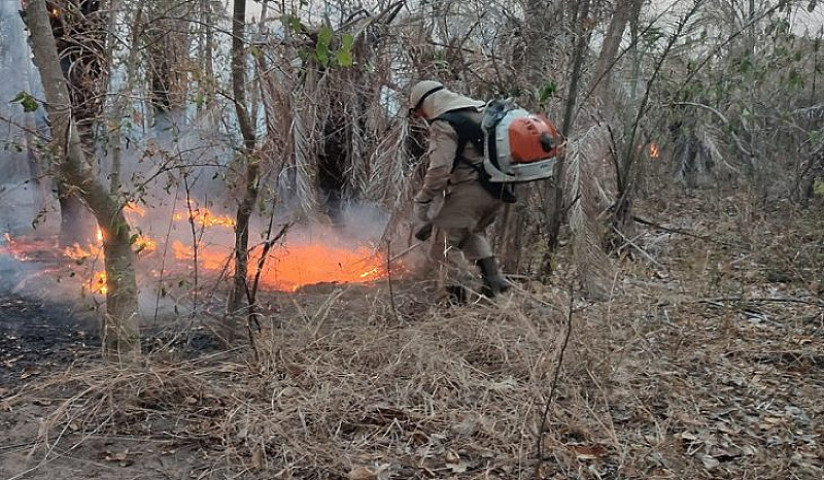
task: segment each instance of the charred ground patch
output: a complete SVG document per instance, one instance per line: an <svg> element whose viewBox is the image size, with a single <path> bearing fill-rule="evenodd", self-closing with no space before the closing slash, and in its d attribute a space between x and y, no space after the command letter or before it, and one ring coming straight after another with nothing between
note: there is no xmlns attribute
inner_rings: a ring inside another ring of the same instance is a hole
<svg viewBox="0 0 824 480"><path fill-rule="evenodd" d="M95 353L100 344L100 340L89 318L76 312L71 305L50 303L17 294L0 291L0 383L0 393L4 389L8 389L41 373L64 369L79 358Z"/></svg>

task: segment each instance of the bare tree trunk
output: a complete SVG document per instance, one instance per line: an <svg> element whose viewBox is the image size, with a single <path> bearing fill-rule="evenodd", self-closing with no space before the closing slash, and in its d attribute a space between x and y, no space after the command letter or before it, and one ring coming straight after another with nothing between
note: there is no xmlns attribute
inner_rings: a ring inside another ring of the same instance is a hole
<svg viewBox="0 0 824 480"><path fill-rule="evenodd" d="M198 50L199 54L200 67L202 74L197 80L198 96L201 100L197 102L197 109L200 113L205 106L210 104L215 95L215 81L213 57L214 55L214 22L215 17L213 9L213 0L200 0L199 5L199 11L200 29Z"/></svg>
<svg viewBox="0 0 824 480"><path fill-rule="evenodd" d="M154 0L147 3L147 21L145 31L147 49L150 61L151 94L155 126L159 131L178 130L179 124L184 118L183 114L188 88L187 64L190 39L189 30L190 21L186 18L190 7L187 3L174 0Z"/></svg>
<svg viewBox="0 0 824 480"><path fill-rule="evenodd" d="M246 0L234 1L232 37L232 81L235 107L240 131L243 138L243 153L246 169L244 194L236 213L233 286L228 305L228 313L235 314L242 308L247 290L249 223L258 196L260 167L259 160L255 156L255 147L256 141L253 122L249 115L246 102L246 52L244 44L246 5Z"/></svg>
<svg viewBox="0 0 824 480"><path fill-rule="evenodd" d="M610 82L610 73L615 62L617 53L625 30L628 22L633 11L633 4L638 0L621 0L616 5L603 42L601 50L588 91L592 94L602 98L608 98Z"/></svg>
<svg viewBox="0 0 824 480"><path fill-rule="evenodd" d="M105 37L104 14L98 2L50 2L47 6L50 30L55 39L60 68L68 83L69 98L73 107L72 119L79 133L83 147L87 155L94 153L98 144L93 130L100 122L108 79L108 61L104 51ZM58 175L55 179L61 216L60 243L64 245L91 243L94 239L95 225L94 217L83 204L82 196Z"/></svg>
<svg viewBox="0 0 824 480"><path fill-rule="evenodd" d="M562 128L562 136L567 139L571 131L577 104L578 91L582 81L581 76L591 33L584 25L589 13L591 0L586 0L576 4L574 20L580 29L576 43L574 53L572 69L569 79L569 85ZM565 177L565 160L562 154L556 163L553 182L550 182L546 197L545 215L548 227L547 236L547 249L543 260L542 271L546 274L552 270L552 256L558 246L560 230L564 216L564 207L563 202L564 194L562 182Z"/></svg>
<svg viewBox="0 0 824 480"><path fill-rule="evenodd" d="M139 333L139 315L133 253L131 249L130 230L120 205L94 174L83 150L79 133L72 119L72 111L68 88L58 59L56 43L50 27L45 0L32 0L27 7L27 17L32 40L35 62L40 72L45 94L47 110L51 121L53 142L56 150L56 170L62 181L73 189L92 210L103 233L103 248L107 281L106 312L102 327L102 334L104 341L104 353L108 358L120 361L131 361L140 356Z"/></svg>

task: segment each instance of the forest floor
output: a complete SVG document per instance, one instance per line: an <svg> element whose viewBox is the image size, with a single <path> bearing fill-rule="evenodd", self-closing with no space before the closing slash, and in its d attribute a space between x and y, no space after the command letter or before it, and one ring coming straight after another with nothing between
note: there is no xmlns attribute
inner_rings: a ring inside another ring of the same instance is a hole
<svg viewBox="0 0 824 480"><path fill-rule="evenodd" d="M639 225L631 247L623 248L609 300L591 303L569 292L573 274L562 256L557 275L548 283L524 282L494 302L477 302L459 307L432 305L429 287L401 278L369 285L325 285L262 297L266 311L252 349L248 340L231 350L221 349L201 331L186 343L148 334L142 364L123 368L100 361L99 342L87 314L10 293L0 294L0 479L251 479L296 478L341 479L480 478L615 479L822 479L824 474L824 207L800 210L782 203L761 209L741 196L709 199L697 196L664 202L647 200L636 205L637 215L692 235ZM553 381L561 350L564 355L557 382Z"/></svg>

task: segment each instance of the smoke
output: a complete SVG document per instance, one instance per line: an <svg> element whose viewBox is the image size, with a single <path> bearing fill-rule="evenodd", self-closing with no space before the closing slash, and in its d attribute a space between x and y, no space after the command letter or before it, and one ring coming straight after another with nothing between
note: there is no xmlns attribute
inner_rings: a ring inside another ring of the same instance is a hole
<svg viewBox="0 0 824 480"><path fill-rule="evenodd" d="M29 146L37 140L38 134L43 134L45 118L41 108L32 113L26 113L21 102L12 102L22 93L39 98L42 91L39 78L31 61L31 51L27 42L27 34L21 17L18 11L19 2L1 1L0 6L0 89L0 203L4 208L0 209L0 233L18 233L30 230L41 208L40 195L42 191L37 181L40 173L35 159L30 153Z"/></svg>
<svg viewBox="0 0 824 480"><path fill-rule="evenodd" d="M139 304L143 318L170 318L221 305L230 284L235 229L232 223L245 180L244 171L236 165L240 147L233 122L234 112L229 101L216 101L202 107L190 106L160 115L143 100L141 91L128 92L122 67L117 66L111 77L113 94L106 105L107 121L93 157L100 181L117 185L136 239ZM0 1L0 160L0 200L5 208L0 209L0 292L9 291L102 308L105 301L102 252L99 245L78 245L69 253L57 247L59 212L47 169L37 155L49 133L43 107L27 113L19 103L8 103L22 91L43 99L39 77L33 65L25 27L16 9L17 2ZM261 288L279 288L286 275L276 269L325 266L332 281L365 278L382 262L373 255L386 252L380 241L390 216L380 205L345 201L332 218L318 212L307 214L292 197L294 189L280 188L278 171L265 171L262 193L250 226L251 271L257 267L262 245L288 225L285 235L273 245L264 265L269 270ZM324 270L294 273L282 284L290 288L303 282L324 281ZM289 254L298 255L298 264L286 262Z"/></svg>

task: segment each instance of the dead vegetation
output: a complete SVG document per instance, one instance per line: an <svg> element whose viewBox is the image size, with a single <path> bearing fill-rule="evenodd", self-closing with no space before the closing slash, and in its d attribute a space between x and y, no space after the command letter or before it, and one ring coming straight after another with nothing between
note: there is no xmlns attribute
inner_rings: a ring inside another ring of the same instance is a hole
<svg viewBox="0 0 824 480"><path fill-rule="evenodd" d="M256 339L261 361L255 364L247 347L184 359L158 350L138 366L78 365L15 389L2 403L1 421L11 431L42 418L29 437L5 435L0 472L6 478L49 478L56 470L114 478L534 478L540 423L565 327L570 273L562 262L552 285L525 283L495 305L479 303L459 308L429 305L421 284L395 279L391 302L387 285L323 287L270 297L270 316ZM822 426L824 306L818 294L824 256L820 210L794 211L780 204L769 210L750 209L742 196L708 202L695 198L655 206L655 218L679 218L665 226L690 231L704 240L658 229L638 229L612 285L610 301L589 304L575 298L571 334L542 441L541 478L823 478Z"/></svg>

